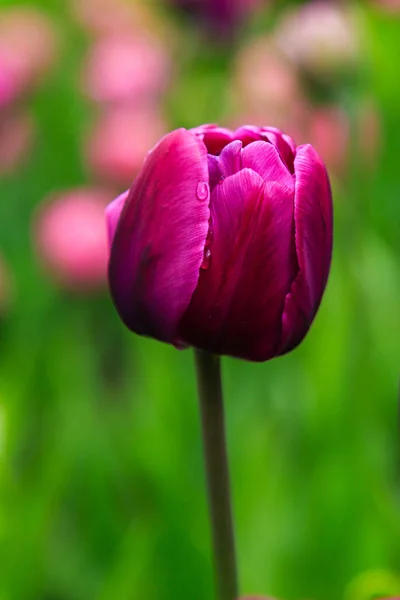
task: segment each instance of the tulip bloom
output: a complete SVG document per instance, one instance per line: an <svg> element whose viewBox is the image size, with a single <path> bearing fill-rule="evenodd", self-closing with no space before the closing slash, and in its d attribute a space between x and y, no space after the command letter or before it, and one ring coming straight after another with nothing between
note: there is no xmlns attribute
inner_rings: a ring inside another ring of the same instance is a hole
<svg viewBox="0 0 400 600"><path fill-rule="evenodd" d="M109 205L106 213L110 244L109 283L114 302L122 320L134 332L182 347L191 346L213 353L229 355L253 361L263 361L287 352L299 344L308 330L319 306L329 273L332 247L332 202L329 180L321 159L310 145L296 146L288 136L273 128L242 127L234 132L211 124L191 130L179 129L165 136L148 155L132 188Z"/></svg>
<svg viewBox="0 0 400 600"><path fill-rule="evenodd" d="M258 0L173 0L174 5L175 4L186 12L194 16L196 20L200 17L204 22L207 27L216 33L223 36L228 36L235 32L242 19L255 10L257 6L263 4Z"/></svg>

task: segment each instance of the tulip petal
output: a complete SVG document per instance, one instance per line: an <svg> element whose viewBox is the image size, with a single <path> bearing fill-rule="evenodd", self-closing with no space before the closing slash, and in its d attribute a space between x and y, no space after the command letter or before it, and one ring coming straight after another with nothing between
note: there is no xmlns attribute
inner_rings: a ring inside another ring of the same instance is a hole
<svg viewBox="0 0 400 600"><path fill-rule="evenodd" d="M298 344L304 337L318 309L328 278L331 260L333 231L332 206L332 198L329 180L323 163L313 148L309 145L298 147L295 159L295 230L296 250L299 267L299 272L286 299L282 322L282 339L280 352L286 352Z"/></svg>
<svg viewBox="0 0 400 600"><path fill-rule="evenodd" d="M113 201L107 206L105 212L106 218L107 232L109 248L111 251L111 247L120 215L124 205L129 193L129 190L121 194Z"/></svg>
<svg viewBox="0 0 400 600"><path fill-rule="evenodd" d="M295 145L292 139L287 135L281 133L278 129L270 127L264 127L263 130L263 138L268 140L270 143L274 144L280 154L282 159L287 167L290 173L293 174L294 172L294 167Z"/></svg>
<svg viewBox="0 0 400 600"><path fill-rule="evenodd" d="M211 124L207 125L203 125L189 130L203 141L207 148L208 153L214 155L219 155L223 148L234 139L232 131L226 128L220 127L216 125Z"/></svg>
<svg viewBox="0 0 400 600"><path fill-rule="evenodd" d="M294 179L283 162L275 146L264 141L258 141L251 143L244 148L242 154L242 160L243 168L251 168L261 176L265 182L270 181L276 181L286 186L290 189L294 189Z"/></svg>
<svg viewBox="0 0 400 600"><path fill-rule="evenodd" d="M210 187L212 192L218 183L220 183L227 177L241 170L242 166L241 152L243 146L241 141L236 140L224 147L219 156L208 154L208 163Z"/></svg>
<svg viewBox="0 0 400 600"><path fill-rule="evenodd" d="M191 132L181 129L166 135L150 153L125 202L112 244L109 268L109 279L112 296L121 318L129 328L138 333L171 343L179 343L176 336L177 326L190 301L198 281L209 224L210 209L209 204L207 153L205 145Z"/></svg>
<svg viewBox="0 0 400 600"><path fill-rule="evenodd" d="M293 226L294 194L288 187L276 182L265 183L259 174L247 168L227 178L214 189L211 198L211 253L208 268L202 269L198 285L180 326L180 333L185 342L208 351L235 356L250 360L262 361L274 356L281 334L281 319L285 298L298 269L294 245Z"/></svg>
<svg viewBox="0 0 400 600"><path fill-rule="evenodd" d="M253 142L262 140L262 129L258 127L249 125L245 125L238 128L234 133L234 138L242 141L244 146L246 146Z"/></svg>

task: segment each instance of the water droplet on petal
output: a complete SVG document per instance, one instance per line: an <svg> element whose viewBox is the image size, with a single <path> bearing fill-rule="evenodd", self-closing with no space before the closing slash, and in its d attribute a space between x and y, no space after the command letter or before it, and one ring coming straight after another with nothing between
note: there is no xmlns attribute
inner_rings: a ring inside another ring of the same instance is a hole
<svg viewBox="0 0 400 600"><path fill-rule="evenodd" d="M206 270L210 267L211 255L211 251L208 247L205 251L203 261L201 265L201 269Z"/></svg>
<svg viewBox="0 0 400 600"><path fill-rule="evenodd" d="M204 182L200 182L197 187L197 196L200 201L204 201L208 199L210 194L209 186L208 183Z"/></svg>

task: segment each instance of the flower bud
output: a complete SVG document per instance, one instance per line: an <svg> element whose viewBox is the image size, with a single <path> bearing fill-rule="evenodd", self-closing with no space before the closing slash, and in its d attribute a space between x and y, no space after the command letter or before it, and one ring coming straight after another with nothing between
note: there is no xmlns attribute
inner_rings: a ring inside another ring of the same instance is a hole
<svg viewBox="0 0 400 600"><path fill-rule="evenodd" d="M35 245L39 259L45 269L60 286L77 291L86 291L103 286L106 280L107 250L106 230L104 224L104 210L108 193L94 188L78 188L64 192L44 202L36 215L33 232Z"/></svg>
<svg viewBox="0 0 400 600"><path fill-rule="evenodd" d="M274 128L245 126L234 131L207 124L192 130L178 129L164 137L149 154L136 180L128 193L117 198L106 210L111 249L109 264L109 285L114 302L122 320L134 332L182 347L191 346L217 354L224 354L255 361L263 361L287 352L299 344L308 330L319 306L329 273L332 247L332 204L330 186L325 167L314 149L308 145L296 147L291 138Z"/></svg>

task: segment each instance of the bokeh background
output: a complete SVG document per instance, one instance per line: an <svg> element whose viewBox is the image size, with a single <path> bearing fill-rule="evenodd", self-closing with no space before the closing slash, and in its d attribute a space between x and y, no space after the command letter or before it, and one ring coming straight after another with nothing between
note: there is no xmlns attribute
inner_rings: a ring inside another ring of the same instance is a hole
<svg viewBox="0 0 400 600"><path fill-rule="evenodd" d="M238 2L236 14L204 12L203 1L43 0L22 2L1 0L0 15L0 600L206 600L214 598L210 542L192 354L131 335L121 324L106 292L105 275L107 254L103 216L103 206L132 182L146 153L163 133L173 128L215 121L232 128L243 122L280 126L299 142L312 141L327 162L334 192L335 243L332 273L323 304L307 339L291 354L265 364L249 364L225 358L223 363L229 445L242 592L275 596L284 600L370 600L381 595L400 595L400 521L398 417L398 389L400 346L400 84L398 66L400 51L400 6L397 0L354 2Z"/></svg>

